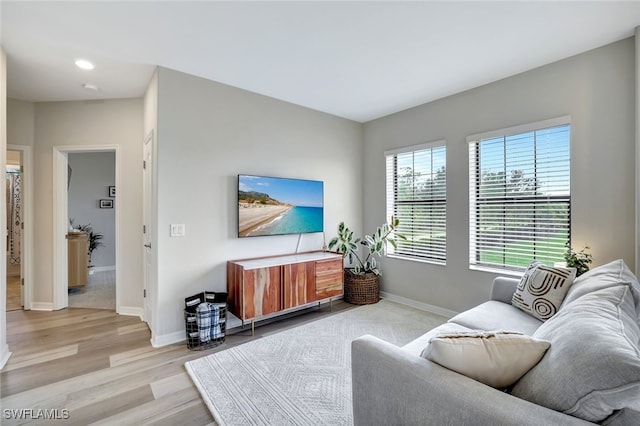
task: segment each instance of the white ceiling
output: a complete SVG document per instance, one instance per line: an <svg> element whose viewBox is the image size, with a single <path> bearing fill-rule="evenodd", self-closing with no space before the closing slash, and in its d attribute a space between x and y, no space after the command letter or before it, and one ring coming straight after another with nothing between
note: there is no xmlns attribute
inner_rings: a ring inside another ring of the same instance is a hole
<svg viewBox="0 0 640 426"><path fill-rule="evenodd" d="M640 1L453 2L274 2L152 1L130 2L31 2L2 0L0 4L1 42L7 54L8 96L29 101L51 101L135 97L142 97L156 64L361 122L369 120L469 89L632 36L640 21ZM96 64L94 71L83 71L73 66L76 58L87 58ZM82 83L98 85L99 91L84 90Z"/></svg>

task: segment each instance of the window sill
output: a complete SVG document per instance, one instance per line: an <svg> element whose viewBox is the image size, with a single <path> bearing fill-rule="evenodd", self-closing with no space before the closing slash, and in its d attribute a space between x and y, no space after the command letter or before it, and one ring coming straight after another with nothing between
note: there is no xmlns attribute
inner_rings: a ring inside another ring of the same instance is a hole
<svg viewBox="0 0 640 426"><path fill-rule="evenodd" d="M439 266L446 266L446 261L438 261L407 256L398 255L394 254L387 254L386 257L396 259L415 262L431 264Z"/></svg>
<svg viewBox="0 0 640 426"><path fill-rule="evenodd" d="M469 269L471 270L499 274L503 276L511 276L521 278L524 272L525 271L517 271L506 269L498 268L494 268L483 266L473 265L469 265Z"/></svg>

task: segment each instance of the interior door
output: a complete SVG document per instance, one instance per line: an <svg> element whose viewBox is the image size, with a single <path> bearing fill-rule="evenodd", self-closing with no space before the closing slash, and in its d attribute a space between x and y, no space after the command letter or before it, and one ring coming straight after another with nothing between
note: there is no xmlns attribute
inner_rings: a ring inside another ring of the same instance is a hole
<svg viewBox="0 0 640 426"><path fill-rule="evenodd" d="M65 309L68 305L68 248L67 237L69 220L68 209L68 185L69 181L68 160L68 152L59 147L54 147L54 155L53 210L54 214L53 227L54 246L53 253L53 260L54 273L53 275L54 303L53 310Z"/></svg>
<svg viewBox="0 0 640 426"><path fill-rule="evenodd" d="M152 215L151 215L153 203L153 150L154 146L153 133L144 141L143 156L143 244L144 278L143 276L144 299L144 317L151 330L154 331L153 322L153 312L151 308L152 291L150 283L153 278L152 269L153 262L152 249Z"/></svg>

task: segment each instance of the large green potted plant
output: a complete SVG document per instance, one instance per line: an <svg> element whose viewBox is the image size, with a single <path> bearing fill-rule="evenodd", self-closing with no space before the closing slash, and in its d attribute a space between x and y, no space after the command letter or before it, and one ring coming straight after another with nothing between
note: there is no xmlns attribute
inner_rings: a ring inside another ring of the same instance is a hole
<svg viewBox="0 0 640 426"><path fill-rule="evenodd" d="M379 278L381 274L376 256L379 258L387 253L387 242L396 248L397 244L394 237L405 239L402 235L394 233L400 221L392 216L390 222L379 226L373 234L355 238L354 233L342 221L338 226L337 231L338 235L330 240L328 248L342 254L344 258L348 258L352 268L345 269L344 300L349 303L358 304L376 303L379 299L379 291L380 287ZM358 250L360 246L364 246L365 254L359 254Z"/></svg>

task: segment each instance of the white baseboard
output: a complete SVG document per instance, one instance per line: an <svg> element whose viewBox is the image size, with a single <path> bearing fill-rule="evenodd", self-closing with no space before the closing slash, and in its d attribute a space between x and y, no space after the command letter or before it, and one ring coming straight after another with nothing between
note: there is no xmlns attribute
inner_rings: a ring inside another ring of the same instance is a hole
<svg viewBox="0 0 640 426"><path fill-rule="evenodd" d="M185 341L186 339L185 331L180 331L158 336L153 336L150 340L153 347L157 348Z"/></svg>
<svg viewBox="0 0 640 426"><path fill-rule="evenodd" d="M450 318L458 314L457 312L420 302L410 299L385 292L381 292L381 297L382 297L391 301L403 304L414 308ZM153 347L157 348L177 343L184 342L186 339L184 330L158 336L153 336L150 340Z"/></svg>
<svg viewBox="0 0 640 426"><path fill-rule="evenodd" d="M1 351L2 357L0 360L0 370L5 366L12 353L12 352L9 351L9 348L7 344Z"/></svg>
<svg viewBox="0 0 640 426"><path fill-rule="evenodd" d="M111 271L115 271L116 270L116 266L114 265L112 266L106 266L96 267L90 268L95 272Z"/></svg>
<svg viewBox="0 0 640 426"><path fill-rule="evenodd" d="M410 299L385 292L381 292L381 297L389 300L395 302L399 303L421 310L444 316L450 318L458 314L458 312L453 311L432 305Z"/></svg>
<svg viewBox="0 0 640 426"><path fill-rule="evenodd" d="M124 306L120 306L117 310L118 315L132 316L136 316L140 317L141 320L144 321L144 312L143 308L137 307Z"/></svg>
<svg viewBox="0 0 640 426"><path fill-rule="evenodd" d="M53 311L53 303L47 302L32 302L31 305L30 309L32 310L41 311Z"/></svg>

